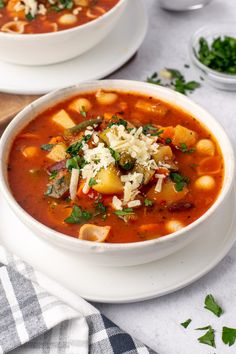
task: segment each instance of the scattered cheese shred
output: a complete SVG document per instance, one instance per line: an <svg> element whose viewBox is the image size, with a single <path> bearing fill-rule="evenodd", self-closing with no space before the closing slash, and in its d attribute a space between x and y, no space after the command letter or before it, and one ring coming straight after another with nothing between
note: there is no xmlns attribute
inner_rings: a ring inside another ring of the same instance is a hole
<svg viewBox="0 0 236 354"><path fill-rule="evenodd" d="M122 202L117 196L113 196L112 203L113 208L117 210L122 210Z"/></svg>
<svg viewBox="0 0 236 354"><path fill-rule="evenodd" d="M74 200L76 197L77 190L79 178L79 170L74 168L73 168L71 172L71 176L69 189L70 195L71 200Z"/></svg>
<svg viewBox="0 0 236 354"><path fill-rule="evenodd" d="M131 201L126 205L130 208L132 208L137 207L141 205L141 201L139 200L134 200L132 201Z"/></svg>

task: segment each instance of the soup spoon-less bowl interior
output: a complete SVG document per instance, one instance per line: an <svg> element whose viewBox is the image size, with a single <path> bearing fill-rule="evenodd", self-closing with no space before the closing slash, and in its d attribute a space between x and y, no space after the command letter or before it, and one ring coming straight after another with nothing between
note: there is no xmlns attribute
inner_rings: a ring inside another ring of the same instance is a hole
<svg viewBox="0 0 236 354"><path fill-rule="evenodd" d="M223 219L226 211L225 204L229 203L231 190L233 185L234 171L234 153L230 142L226 134L220 125L209 113L185 96L166 88L145 83L132 81L114 80L105 80L103 81L95 81L82 84L55 91L37 100L20 112L9 125L3 135L0 144L0 187L3 194L9 205L19 219L39 237L45 239L47 242L72 251L78 253L78 256L92 263L109 266L122 266L144 264L167 256L179 250L184 247L202 234L208 235L208 229L214 229L215 220ZM187 112L197 119L200 123L213 133L219 144L224 160L224 170L225 174L222 188L214 204L198 219L191 224L176 232L163 237L147 241L124 244L99 243L82 240L67 236L53 230L37 221L25 211L21 207L14 198L9 187L7 176L8 157L12 143L16 135L33 119L39 114L58 103L76 95L88 92L94 92L99 89L110 90L124 92L131 92L156 97L163 101L176 106Z"/></svg>
<svg viewBox="0 0 236 354"><path fill-rule="evenodd" d="M120 0L117 4L107 12L100 17L88 23L68 29L59 31L39 34L19 34L0 32L0 60L21 65L29 65L33 66L38 65L47 65L62 62L73 58L87 51L96 45L108 35L115 26L126 7L128 0Z"/></svg>

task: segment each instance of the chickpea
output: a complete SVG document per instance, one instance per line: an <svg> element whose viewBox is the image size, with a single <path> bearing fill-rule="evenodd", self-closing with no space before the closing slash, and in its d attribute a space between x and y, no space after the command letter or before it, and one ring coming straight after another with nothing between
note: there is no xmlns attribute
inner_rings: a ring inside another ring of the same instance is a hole
<svg viewBox="0 0 236 354"><path fill-rule="evenodd" d="M65 14L63 15L59 18L58 22L63 25L71 25L76 23L77 21L77 17L75 15L71 14Z"/></svg>
<svg viewBox="0 0 236 354"><path fill-rule="evenodd" d="M77 112L81 112L83 111L87 112L92 108L92 104L91 103L88 99L84 98L79 98L72 101L69 106L69 109L73 110Z"/></svg>
<svg viewBox="0 0 236 354"><path fill-rule="evenodd" d="M118 98L118 95L116 93L108 92L104 92L100 90L96 93L96 98L98 103L102 105L110 105L116 102Z"/></svg>
<svg viewBox="0 0 236 354"><path fill-rule="evenodd" d="M196 148L197 152L203 155L212 156L214 156L215 152L215 147L213 142L209 139L200 139L196 145Z"/></svg>
<svg viewBox="0 0 236 354"><path fill-rule="evenodd" d="M207 191L212 190L215 186L215 179L211 176L206 175L198 178L195 182L195 186L197 189L201 189L205 191Z"/></svg>
<svg viewBox="0 0 236 354"><path fill-rule="evenodd" d="M175 220L171 220L166 223L166 227L167 231L171 233L176 232L182 229L184 226L181 221Z"/></svg>

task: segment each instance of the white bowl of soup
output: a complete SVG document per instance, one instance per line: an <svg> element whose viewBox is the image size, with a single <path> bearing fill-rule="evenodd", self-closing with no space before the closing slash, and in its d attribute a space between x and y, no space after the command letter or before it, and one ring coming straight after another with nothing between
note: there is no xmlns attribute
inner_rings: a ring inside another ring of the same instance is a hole
<svg viewBox="0 0 236 354"><path fill-rule="evenodd" d="M153 261L167 256L179 250L204 233L215 225L216 220L224 216L224 205L228 202L234 176L234 154L228 137L217 121L201 107L185 96L166 88L141 82L117 80L88 82L53 92L37 100L17 115L4 132L0 145L0 186L3 194L13 211L35 234L53 244L71 250L89 262L113 266L134 265Z"/></svg>
<svg viewBox="0 0 236 354"><path fill-rule="evenodd" d="M35 1L23 0L7 0L2 2L3 6L0 9L0 60L12 63L24 65L45 65L57 63L73 58L87 51L96 45L109 34L116 24L119 18L125 9L128 0L49 0L42 2L39 0Z"/></svg>

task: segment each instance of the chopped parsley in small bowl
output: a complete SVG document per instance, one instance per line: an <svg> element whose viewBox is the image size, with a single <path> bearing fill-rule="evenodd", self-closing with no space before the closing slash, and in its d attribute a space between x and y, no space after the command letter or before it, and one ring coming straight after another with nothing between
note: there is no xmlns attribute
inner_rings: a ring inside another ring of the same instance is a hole
<svg viewBox="0 0 236 354"><path fill-rule="evenodd" d="M203 78L207 80L210 84L216 88L225 90L236 91L236 27L234 22L222 22L222 23L206 25L197 30L193 35L190 42L190 55L193 62L200 71Z"/></svg>

